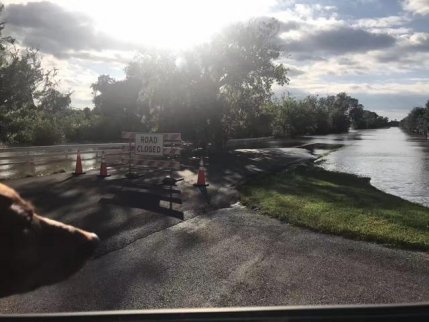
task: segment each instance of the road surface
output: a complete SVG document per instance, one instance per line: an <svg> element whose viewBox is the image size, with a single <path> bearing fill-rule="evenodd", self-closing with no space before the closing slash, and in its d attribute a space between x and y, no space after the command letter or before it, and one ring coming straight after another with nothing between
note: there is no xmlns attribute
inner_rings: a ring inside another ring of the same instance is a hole
<svg viewBox="0 0 429 322"><path fill-rule="evenodd" d="M132 207L111 200L121 191L127 191L130 185L138 186L144 179L135 179L132 184L116 176L103 180L97 179L93 172L74 179L65 174L38 178L30 178L7 182L36 204L41 214L96 232L103 240L93 259L80 271L67 280L57 284L43 287L31 292L0 299L0 313L13 313L199 307L328 304L420 302L429 300L429 256L424 253L390 249L380 245L312 232L258 214L237 204L238 195L234 187L252 174L284 168L293 163L315 158L301 149L262 149L258 150L245 150L216 159L212 158L207 165L209 186L205 195L192 185L196 178L198 160L189 160L190 167L177 173L186 179L179 184L184 205L177 209L183 211L184 220L146 209L143 202Z"/></svg>

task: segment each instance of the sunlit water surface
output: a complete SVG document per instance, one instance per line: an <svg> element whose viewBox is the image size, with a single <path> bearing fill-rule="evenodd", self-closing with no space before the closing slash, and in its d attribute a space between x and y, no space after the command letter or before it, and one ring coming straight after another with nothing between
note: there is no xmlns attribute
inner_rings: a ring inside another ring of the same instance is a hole
<svg viewBox="0 0 429 322"><path fill-rule="evenodd" d="M381 190L414 202L429 206L429 141L424 138L411 136L405 133L399 128L353 131L347 134L320 136L313 136L312 141L327 143L341 143L345 146L325 156L321 164L325 169L351 173L371 178L371 184Z"/></svg>

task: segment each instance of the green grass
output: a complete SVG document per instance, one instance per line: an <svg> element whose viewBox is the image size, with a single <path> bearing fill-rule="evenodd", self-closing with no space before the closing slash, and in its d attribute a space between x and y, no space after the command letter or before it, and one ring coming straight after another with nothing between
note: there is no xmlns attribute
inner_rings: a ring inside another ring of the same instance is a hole
<svg viewBox="0 0 429 322"><path fill-rule="evenodd" d="M383 192L371 186L368 179L348 174L328 171L313 166L307 167L302 166L288 172L261 176L240 187L241 200L244 205L257 208L261 213L301 226L322 232L340 235L355 239L377 242L403 248L421 250L429 250L429 208L424 207Z"/></svg>

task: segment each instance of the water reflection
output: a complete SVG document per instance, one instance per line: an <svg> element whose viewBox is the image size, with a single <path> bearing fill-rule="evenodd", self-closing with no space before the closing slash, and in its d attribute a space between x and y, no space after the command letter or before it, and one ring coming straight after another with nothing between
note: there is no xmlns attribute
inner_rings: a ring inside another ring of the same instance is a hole
<svg viewBox="0 0 429 322"><path fill-rule="evenodd" d="M371 177L371 182L375 187L408 200L429 206L429 194L427 189L429 182L429 141L423 138L409 136L398 128L388 128L390 129L365 130L353 132L345 135L332 135L324 137L315 137L311 139L318 142L331 143L341 140L344 147L325 156L322 164L326 169L357 174L363 176Z"/></svg>
<svg viewBox="0 0 429 322"><path fill-rule="evenodd" d="M30 176L39 176L52 174L60 172L67 172L71 173L75 169L76 161L76 155L72 153L66 154L61 157L56 156L46 157L38 156L40 152L38 149L33 152L31 150L25 158L18 153L8 152L2 152L0 162L0 180L25 177ZM97 168L99 164L99 160L97 160L97 154L93 152L81 152L82 160L82 164L84 171L86 171ZM32 159L31 158L34 153L34 158Z"/></svg>

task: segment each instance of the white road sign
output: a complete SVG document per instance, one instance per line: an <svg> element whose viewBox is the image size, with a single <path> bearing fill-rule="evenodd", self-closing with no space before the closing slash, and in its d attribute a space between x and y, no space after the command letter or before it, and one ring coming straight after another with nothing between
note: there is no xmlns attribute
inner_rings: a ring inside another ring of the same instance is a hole
<svg viewBox="0 0 429 322"><path fill-rule="evenodd" d="M136 154L156 156L163 156L163 134L138 133L135 133L135 152Z"/></svg>

